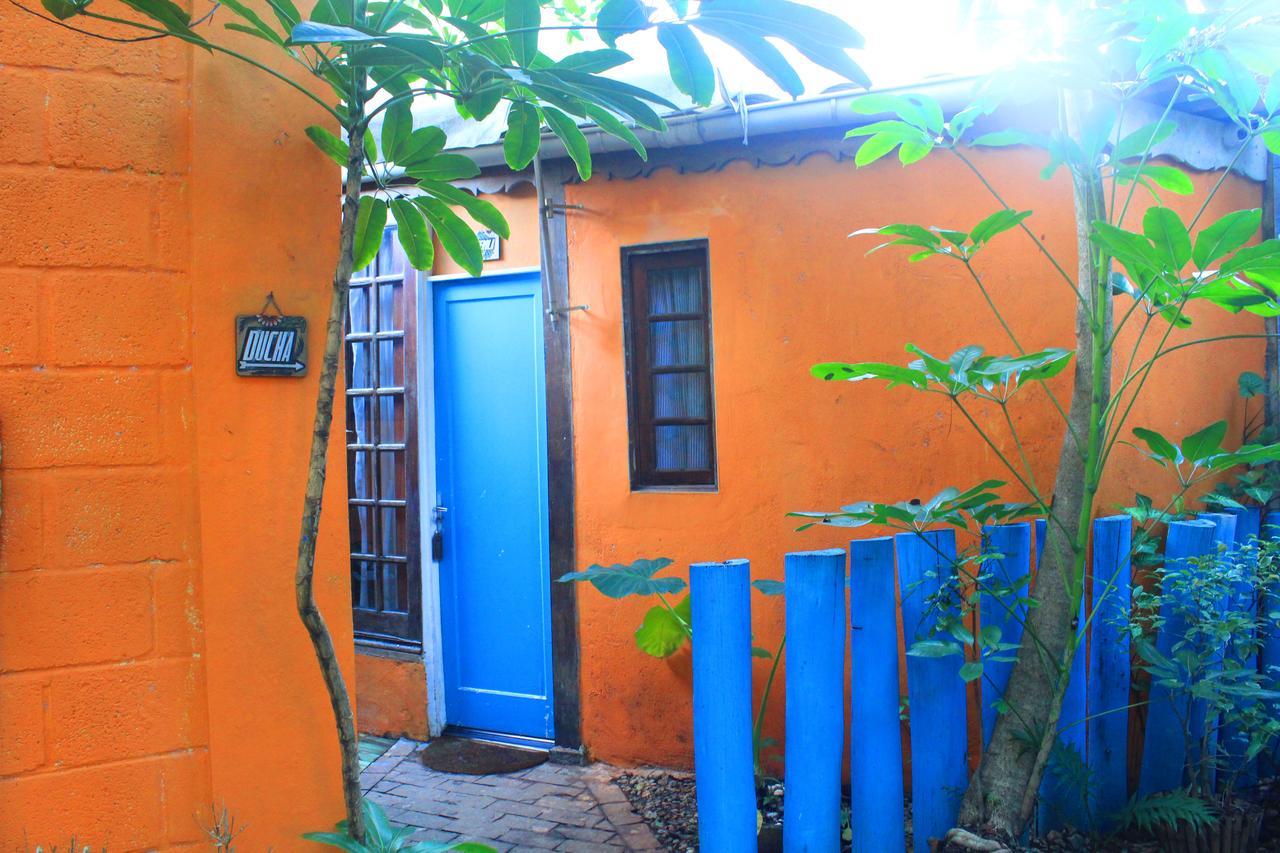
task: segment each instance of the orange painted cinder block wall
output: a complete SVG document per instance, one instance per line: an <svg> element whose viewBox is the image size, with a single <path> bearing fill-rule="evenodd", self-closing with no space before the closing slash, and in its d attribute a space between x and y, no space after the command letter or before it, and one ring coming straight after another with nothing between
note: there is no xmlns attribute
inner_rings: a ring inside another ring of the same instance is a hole
<svg viewBox="0 0 1280 853"><path fill-rule="evenodd" d="M315 662L293 608L293 562L315 380L239 380L232 362L234 314L256 312L271 289L287 310L310 317L315 362L336 248L337 170L312 149L301 130L318 119L305 100L243 66L165 40L119 45L76 36L6 5L0 11L0 447L0 852L77 840L114 851L198 847L211 800L225 805L251 827L240 842L247 849L303 850L300 832L328 827L342 815L336 738ZM343 477L330 479L316 588L350 672L350 610L342 521Z"/></svg>
<svg viewBox="0 0 1280 853"><path fill-rule="evenodd" d="M836 529L797 533L787 511L837 508L863 498L894 501L929 497L943 488L1009 477L947 401L873 383L826 384L809 376L810 365L829 360L907 362L906 342L943 355L974 342L1004 353L1011 347L961 266L936 260L910 265L902 252L887 250L865 258L873 238L846 239L854 229L902 221L967 229L997 207L956 161L937 155L905 170L891 157L864 170L821 153L789 166L756 168L743 162L700 174L661 169L648 178L610 181L601 177L568 188L568 202L584 205L568 215L571 303L592 306L571 319L576 467L577 557L578 567L668 556L683 577L690 562L749 557L753 577L780 578L785 552L847 545L848 535ZM621 307L620 246L692 239L709 239L719 484L715 493L632 492L629 485L627 412ZM651 601L607 599L585 586L579 588L583 733L594 757L625 763L692 764L688 653L663 662L636 650L633 635ZM1238 437L1241 411L1235 388L1239 371L1263 369L1261 344L1246 341L1180 353L1158 366L1131 422L1180 436L1225 417ZM1027 238L1016 232L1001 236L976 263L1027 349L1072 345L1073 297ZM1075 265L1069 184L1038 180L1043 157L1024 150L978 157L1010 204L1036 212L1030 224L1055 252ZM1045 398L1033 394L1011 406L1040 483L1051 483L1062 432ZM1169 495L1175 484L1128 448L1119 447L1097 508L1108 515L1137 491ZM755 644L775 648L783 628L783 601L752 594ZM1206 214L1206 223L1234 207L1260 206L1261 186L1232 177ZM1263 330L1260 319L1196 311L1196 335ZM769 734L781 739L784 702L779 688L768 719ZM1070 370L1053 383L1062 400L1069 396ZM768 661L755 661L757 692L767 676ZM1198 198L1178 203L1185 219L1194 215ZM1205 192L1214 176L1198 175L1197 186Z"/></svg>

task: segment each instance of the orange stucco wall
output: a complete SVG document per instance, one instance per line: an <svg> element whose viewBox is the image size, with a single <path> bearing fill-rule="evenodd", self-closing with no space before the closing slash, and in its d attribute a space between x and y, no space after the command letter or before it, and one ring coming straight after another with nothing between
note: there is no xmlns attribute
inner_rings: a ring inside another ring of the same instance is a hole
<svg viewBox="0 0 1280 853"><path fill-rule="evenodd" d="M360 731L380 736L403 737L425 740L429 737L427 712L428 704L426 673L423 661L420 657L387 656L383 654L362 652L356 655L356 680L357 712Z"/></svg>
<svg viewBox="0 0 1280 853"><path fill-rule="evenodd" d="M237 379L233 369L233 315L256 312L270 289L286 309L310 318L312 360L317 361L336 237L337 170L311 147L301 130L318 119L306 101L245 67L165 40L126 45L86 40L6 6L0 10L0 440L3 450L0 532L0 851L78 841L116 851L196 847L211 800L225 805L250 827L240 844L250 849L302 850L301 832L328 827L342 815L336 737L316 665L293 605L293 561L316 380ZM351 664L349 592L343 537L343 477L332 477L319 553L317 591L346 664Z"/></svg>
<svg viewBox="0 0 1280 853"><path fill-rule="evenodd" d="M944 400L868 383L833 385L809 377L809 366L825 360L877 360L905 363L908 341L942 355L975 341L1001 353L1011 348L961 266L936 260L910 265L899 251L863 257L873 243L845 238L857 228L903 221L968 228L997 207L955 161L938 156L905 170L890 158L864 169L817 154L797 165L759 169L738 161L721 171L680 175L667 168L639 180L595 180L568 188L568 201L585 206L568 217L571 301L592 306L572 318L578 564L628 562L641 556L668 556L683 575L692 561L750 557L754 577L780 578L784 552L847 544L847 536L836 529L796 533L790 510L831 509L861 499L905 500L990 478L1007 479L995 458ZM629 483L619 247L692 238L709 238L719 483L715 493L632 492ZM689 764L692 757L688 661L651 659L636 650L632 635L649 603L609 600L585 587L579 589L584 740L594 756L611 761ZM1132 422L1181 435L1227 416L1240 433L1234 378L1242 369L1261 369L1261 346L1247 342L1177 354L1156 370ZM1028 349L1072 345L1073 297L1022 234L1001 236L976 263ZM1060 256L1075 261L1069 187L1061 177L1048 185L1037 178L1041 156L1014 151L980 158L1003 194L1016 206L1037 211L1030 224ZM1011 407L1041 484L1051 482L1062 434L1054 413L1038 390ZM1141 491L1156 495L1171 491L1158 469L1121 446L1098 506L1102 514ZM775 647L782 628L782 601L754 595L753 626L756 644ZM1260 204L1261 187L1233 178L1207 215ZM1200 311L1193 333L1262 328L1259 320ZM783 709L780 695L771 707L769 729L780 736ZM1063 400L1069 391L1069 371L1053 384ZM769 664L757 660L757 691Z"/></svg>

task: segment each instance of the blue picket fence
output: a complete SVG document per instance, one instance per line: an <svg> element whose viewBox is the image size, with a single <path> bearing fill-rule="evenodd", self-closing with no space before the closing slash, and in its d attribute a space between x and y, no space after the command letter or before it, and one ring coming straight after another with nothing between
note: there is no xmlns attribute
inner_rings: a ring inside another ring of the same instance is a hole
<svg viewBox="0 0 1280 853"><path fill-rule="evenodd" d="M950 529L851 541L849 548L785 555L787 637L784 848L789 851L839 850L842 755L847 732L854 852L905 849L904 763L900 696L902 649L928 635L938 614L926 601L955 574L956 532ZM1059 726L1060 751L1045 775L1038 818L1041 829L1103 822L1127 803L1131 655L1128 641L1118 622L1130 602L1132 527L1126 515L1094 521L1090 595L1083 597L1080 625L1094 609L1088 641L1076 659ZM696 564L691 569L695 756L701 849L709 853L755 849L756 817L752 756L750 569L746 560ZM953 824L969 776L968 715L978 712L984 744L990 737L997 715L995 704L1008 682L1011 662L987 661L979 709L971 708L960 672L963 657L905 657L910 755L909 772L915 852L926 853L930 837L941 837ZM1003 642L1018 643L1026 604L1009 603L1023 596L1046 539L1044 520L983 529L984 572L1019 595L980 596L978 620L982 628L999 627ZM1280 512L1262 519L1255 508L1170 523L1164 562L1172 567L1280 530ZM1150 695L1138 792L1154 792L1180 786L1184 756L1179 723L1157 685ZM1265 638L1259 665L1280 665L1280 632ZM1092 783L1083 789L1060 760L1086 766ZM1156 646L1166 653L1177 624L1159 635ZM847 724L845 714L845 675L851 676ZM845 627L851 628L846 658Z"/></svg>

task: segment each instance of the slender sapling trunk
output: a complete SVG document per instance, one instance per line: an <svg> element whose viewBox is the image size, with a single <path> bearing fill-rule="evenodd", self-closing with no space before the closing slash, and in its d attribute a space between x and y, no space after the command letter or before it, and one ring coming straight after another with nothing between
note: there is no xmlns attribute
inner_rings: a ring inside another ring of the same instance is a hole
<svg viewBox="0 0 1280 853"><path fill-rule="evenodd" d="M297 610L310 638L331 703L342 753L342 779L349 835L362 841L365 834L359 777L358 742L353 711L332 638L314 597L314 570L317 536L322 503L337 377L341 358L350 279L353 271L354 244L364 152L362 133L349 133L349 154L344 183L339 255L332 280L332 295L319 382L296 567L295 586Z"/></svg>

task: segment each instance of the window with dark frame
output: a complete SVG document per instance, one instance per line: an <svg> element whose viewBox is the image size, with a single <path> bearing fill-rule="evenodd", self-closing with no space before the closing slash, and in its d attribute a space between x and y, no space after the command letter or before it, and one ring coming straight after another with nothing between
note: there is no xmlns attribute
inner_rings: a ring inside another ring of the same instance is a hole
<svg viewBox="0 0 1280 853"><path fill-rule="evenodd" d="M716 466L708 256L706 241L624 248L622 253L632 489L716 486Z"/></svg>
<svg viewBox="0 0 1280 853"><path fill-rule="evenodd" d="M346 334L348 497L354 626L357 639L365 643L420 650L422 635L420 547L417 490L415 355L415 310L414 273L389 227L374 263L352 275Z"/></svg>

